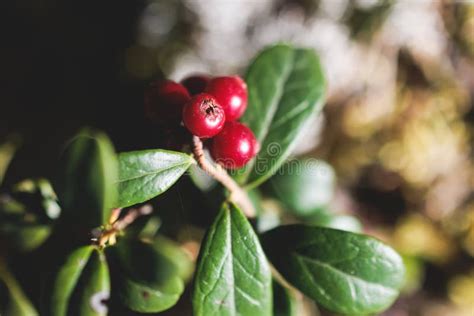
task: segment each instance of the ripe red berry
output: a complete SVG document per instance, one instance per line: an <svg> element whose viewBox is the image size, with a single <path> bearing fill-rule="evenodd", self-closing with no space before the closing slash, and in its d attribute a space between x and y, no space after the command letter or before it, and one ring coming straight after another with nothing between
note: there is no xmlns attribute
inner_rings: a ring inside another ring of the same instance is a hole
<svg viewBox="0 0 474 316"><path fill-rule="evenodd" d="M247 92L247 85L239 76L230 76L228 77L218 77L211 79L206 88L205 92L213 95L225 111L227 120L230 121L237 120L244 112L247 106L247 101L248 97Z"/></svg>
<svg viewBox="0 0 474 316"><path fill-rule="evenodd" d="M228 169L237 169L242 167L251 159L256 155L259 149L259 145L252 131L246 126L238 122L232 121L226 123L222 131L217 136L213 138L211 146L211 155L216 162Z"/></svg>
<svg viewBox="0 0 474 316"><path fill-rule="evenodd" d="M181 122L181 116L183 105L191 98L186 88L181 84L168 80L152 82L145 93L145 112L148 118L157 123L170 124L175 124Z"/></svg>
<svg viewBox="0 0 474 316"><path fill-rule="evenodd" d="M195 95L201 93L206 89L207 85L210 80L210 76L195 74L197 75L192 75L188 77L181 81L181 84L185 86L191 95Z"/></svg>
<svg viewBox="0 0 474 316"><path fill-rule="evenodd" d="M202 93L195 96L184 105L182 117L184 124L191 133L201 138L207 138L212 137L221 131L225 122L225 112L213 96L205 93Z"/></svg>

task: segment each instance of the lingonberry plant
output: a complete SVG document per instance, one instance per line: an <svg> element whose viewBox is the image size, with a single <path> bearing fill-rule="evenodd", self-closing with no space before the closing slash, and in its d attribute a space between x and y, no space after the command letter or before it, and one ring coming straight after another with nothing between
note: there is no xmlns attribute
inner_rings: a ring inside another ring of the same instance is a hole
<svg viewBox="0 0 474 316"><path fill-rule="evenodd" d="M157 124L166 124L173 131L183 130L181 121L190 133L189 143L177 144L180 150L148 149L116 154L113 145L105 134L86 128L67 144L61 159L60 175L52 188L46 180L28 180L19 184L0 200L0 234L14 254L35 250L31 256L45 267L41 284L29 287L26 292L36 298L31 303L4 262L0 262L0 281L6 284L7 304L3 312L9 315L35 315L38 307L43 315L131 315L135 313L157 313L170 309L176 315L250 315L254 316L299 315L296 305L302 293L322 307L339 314L354 315L376 314L390 306L398 296L404 277L402 259L394 250L377 239L351 231L328 212L321 215L332 197L335 174L328 164L310 164L311 160L294 160L285 166L297 140L321 109L324 102L325 81L318 59L313 50L278 45L266 49L255 58L243 80L236 76L184 81L183 85L170 81L153 82L145 92L145 108L149 118ZM280 216L270 222L261 202L262 195L270 197L284 205L292 219L292 225L279 225ZM170 133L169 138L185 140ZM359 230L358 225L351 225L350 230Z"/></svg>

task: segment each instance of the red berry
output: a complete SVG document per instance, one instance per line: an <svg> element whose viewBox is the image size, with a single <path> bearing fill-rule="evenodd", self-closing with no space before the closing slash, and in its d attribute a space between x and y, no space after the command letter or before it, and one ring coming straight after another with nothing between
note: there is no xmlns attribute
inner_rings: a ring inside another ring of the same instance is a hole
<svg viewBox="0 0 474 316"><path fill-rule="evenodd" d="M251 159L256 155L259 149L259 145L252 131L246 126L238 122L232 121L226 123L221 133L213 138L211 146L211 155L216 162L228 169L237 169L242 167Z"/></svg>
<svg viewBox="0 0 474 316"><path fill-rule="evenodd" d="M221 105L225 111L227 120L230 121L237 120L244 112L247 106L247 101L248 97L247 92L247 85L239 76L230 76L228 77L219 77L211 79L206 88L205 92L206 92L214 96Z"/></svg>
<svg viewBox="0 0 474 316"><path fill-rule="evenodd" d="M183 105L191 98L186 88L182 85L169 80L164 80L162 81L156 81L150 84L145 93L145 112L148 118L157 123L172 124L179 123L181 119L181 116Z"/></svg>
<svg viewBox="0 0 474 316"><path fill-rule="evenodd" d="M191 95L195 95L204 92L210 79L210 77L209 76L196 74L197 75L191 75L180 82L186 87L188 91Z"/></svg>
<svg viewBox="0 0 474 316"><path fill-rule="evenodd" d="M189 101L185 105L183 109L183 120L184 124L191 133L201 138L209 138L219 133L223 128L225 121L225 112L213 96L205 93L202 93L195 96Z"/></svg>

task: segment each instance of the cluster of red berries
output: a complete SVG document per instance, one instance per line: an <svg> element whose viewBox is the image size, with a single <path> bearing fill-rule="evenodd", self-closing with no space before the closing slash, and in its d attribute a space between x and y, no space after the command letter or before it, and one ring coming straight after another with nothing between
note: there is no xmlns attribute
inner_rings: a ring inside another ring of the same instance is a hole
<svg viewBox="0 0 474 316"><path fill-rule="evenodd" d="M195 75L185 79L180 83L168 80L155 81L151 84L145 95L145 110L148 117L155 121L168 124L178 124L182 121L185 127L194 135L203 139L210 139L210 153L214 160L227 169L235 169L243 167L246 163L256 155L259 149L259 145L252 131L245 125L237 121L242 116L246 109L248 96L246 83L238 76L217 77L213 78L201 75Z"/></svg>

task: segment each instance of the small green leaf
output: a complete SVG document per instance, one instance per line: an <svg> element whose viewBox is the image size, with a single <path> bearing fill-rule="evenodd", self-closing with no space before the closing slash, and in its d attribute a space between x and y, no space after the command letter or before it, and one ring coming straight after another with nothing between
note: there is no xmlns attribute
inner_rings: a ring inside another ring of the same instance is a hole
<svg viewBox="0 0 474 316"><path fill-rule="evenodd" d="M370 314L379 312L389 307L397 297L404 279L404 267L401 257L392 249L376 239L366 236L332 229L299 225L288 225L279 227L266 233L262 237L263 245L269 258L281 274L292 284L308 296L330 310L339 313L350 315Z"/></svg>
<svg viewBox="0 0 474 316"><path fill-rule="evenodd" d="M151 241L144 241L126 238L121 239L116 247L110 250L115 256L121 269L121 273L118 291L122 302L129 308L134 311L141 312L159 312L168 309L176 303L184 290L183 276L189 277L192 267L189 258L184 258L185 254L178 248L169 241L161 237Z"/></svg>
<svg viewBox="0 0 474 316"><path fill-rule="evenodd" d="M295 49L286 45L278 45L269 48L260 53L249 68L246 77L249 93L249 105L241 121L250 127L261 145L261 149L258 155L236 176L241 183L246 183L250 187L254 187L266 180L276 172L290 154L296 144L297 140L311 120L322 108L324 97L325 81L318 58L312 49Z"/></svg>
<svg viewBox="0 0 474 316"><path fill-rule="evenodd" d="M271 277L270 269L257 237L248 221L238 208L232 204L224 204L220 212L212 225L209 229L202 245L196 273L193 295L193 308L195 316L230 315L250 315L261 316L272 315L272 300Z"/></svg>
<svg viewBox="0 0 474 316"><path fill-rule="evenodd" d="M116 157L112 144L109 139L105 134L88 129L83 129L72 141L67 147L64 156L64 164L58 188L59 199L68 215L76 219L79 218L81 223L92 226L99 226L107 222L109 218L111 209L116 205L117 193L116 182L118 178L118 169Z"/></svg>
<svg viewBox="0 0 474 316"><path fill-rule="evenodd" d="M107 315L107 306L105 302L110 296L110 280L109 271L105 256L102 251L96 250L92 255L86 268L82 280L83 287L80 294L79 313L80 316L103 316Z"/></svg>
<svg viewBox="0 0 474 316"><path fill-rule="evenodd" d="M122 276L120 282L118 289L120 299L123 304L135 312L148 313L157 313L168 309L175 305L179 299L184 289L184 282L178 277L174 277L161 286L157 287L150 287L134 281L129 278Z"/></svg>
<svg viewBox="0 0 474 316"><path fill-rule="evenodd" d="M0 283L3 283L7 289L9 298L5 309L0 309L0 314L4 315L27 316L35 316L39 314L35 309L33 305L26 296L20 286L20 285L11 273L2 259L0 259Z"/></svg>
<svg viewBox="0 0 474 316"><path fill-rule="evenodd" d="M175 242L163 236L157 236L153 241L154 248L159 250L161 253L169 258L177 268L177 273L179 277L186 281L190 279L194 271L194 265L189 255L182 250Z"/></svg>
<svg viewBox="0 0 474 316"><path fill-rule="evenodd" d="M296 299L292 293L286 288L281 285L275 280L273 280L273 299L274 305L273 312L273 316L298 316L298 303Z"/></svg>
<svg viewBox="0 0 474 316"><path fill-rule="evenodd" d="M164 150L146 150L142 151L138 151L122 153L119 156L119 200L118 207L125 207L147 201L164 192L175 183L194 161L192 157L183 153Z"/></svg>
<svg viewBox="0 0 474 316"><path fill-rule="evenodd" d="M175 264L170 254L157 247L152 243L134 239L124 238L119 241L116 247L112 248L111 250L118 260L120 267L127 276L137 282L151 286L158 286L166 283L171 278L177 274L178 268Z"/></svg>
<svg viewBox="0 0 474 316"><path fill-rule="evenodd" d="M49 314L53 316L67 316L69 302L81 275L91 255L94 248L93 246L84 246L77 249L68 256L65 262L61 267L54 282L51 298L50 310Z"/></svg>
<svg viewBox="0 0 474 316"><path fill-rule="evenodd" d="M334 194L335 184L335 173L333 169L330 165L323 161L311 159L305 159L303 160L292 160L281 168L277 174L268 181L267 190L271 195L283 203L290 211L299 216L310 216L322 209L327 207L332 199Z"/></svg>

